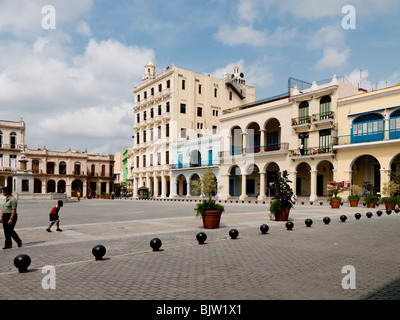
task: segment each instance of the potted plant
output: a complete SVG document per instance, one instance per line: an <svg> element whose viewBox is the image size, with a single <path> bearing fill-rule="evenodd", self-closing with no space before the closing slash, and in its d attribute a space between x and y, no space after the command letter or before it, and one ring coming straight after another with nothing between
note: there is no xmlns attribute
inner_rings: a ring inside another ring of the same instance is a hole
<svg viewBox="0 0 400 320"><path fill-rule="evenodd" d="M293 197L294 195L293 191L289 184L293 182L288 179L289 174L286 169L282 172L282 176L277 175L272 182L272 185L275 189L275 194L273 200L270 204L270 214L274 216L276 221L287 221L289 216L290 209L291 209L294 203Z"/></svg>
<svg viewBox="0 0 400 320"><path fill-rule="evenodd" d="M374 195L368 195L364 197L364 200L367 205L368 208L375 208L376 204L379 203L380 199L381 198L377 195L373 194Z"/></svg>
<svg viewBox="0 0 400 320"><path fill-rule="evenodd" d="M330 200L331 208L340 208L340 206L342 198L338 196L338 192L339 193L343 191L341 187L337 187L333 189L328 189L328 191L334 196L329 197L328 200L329 202Z"/></svg>
<svg viewBox="0 0 400 320"><path fill-rule="evenodd" d="M390 181L386 183L385 183L383 188L382 189L383 194L388 196L386 196L381 198L380 203L384 203L385 205L386 210L394 210L398 202L398 198L394 196L398 189L399 189L399 185L394 181Z"/></svg>
<svg viewBox="0 0 400 320"><path fill-rule="evenodd" d="M219 228L220 221L222 212L224 212L224 206L218 204L212 199L213 195L217 193L218 189L217 182L215 176L212 172L211 168L208 167L205 171L201 173L200 179L192 181L193 191L204 195L208 198L204 200L200 203L198 203L194 210L196 211L196 217L201 217L203 221L204 228L209 229L214 229Z"/></svg>
<svg viewBox="0 0 400 320"><path fill-rule="evenodd" d="M360 194L362 190L362 188L361 187L357 185L353 185L350 190L351 194L348 197L349 202L351 207L358 207L358 204L361 197Z"/></svg>

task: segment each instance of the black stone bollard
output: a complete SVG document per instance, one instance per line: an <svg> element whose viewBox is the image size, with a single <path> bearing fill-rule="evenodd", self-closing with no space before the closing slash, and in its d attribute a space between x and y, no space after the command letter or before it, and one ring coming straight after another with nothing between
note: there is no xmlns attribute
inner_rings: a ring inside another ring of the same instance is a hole
<svg viewBox="0 0 400 320"><path fill-rule="evenodd" d="M392 210L388 209L387 211L386 209L386 212L389 216L392 212Z"/></svg>
<svg viewBox="0 0 400 320"><path fill-rule="evenodd" d="M264 224L260 226L260 230L262 234L266 234L268 232L269 228L269 226L265 224Z"/></svg>
<svg viewBox="0 0 400 320"><path fill-rule="evenodd" d="M294 226L293 222L289 221L288 222L287 221L285 225L287 229L288 230L292 230Z"/></svg>
<svg viewBox="0 0 400 320"><path fill-rule="evenodd" d="M321 207L323 204L323 202L320 202Z"/></svg>
<svg viewBox="0 0 400 320"><path fill-rule="evenodd" d="M325 217L324 219L323 217L323 221L327 226L330 222L332 220L328 217Z"/></svg>
<svg viewBox="0 0 400 320"><path fill-rule="evenodd" d="M399 208L395 208L395 213L399 213L400 211L400 209Z"/></svg>
<svg viewBox="0 0 400 320"><path fill-rule="evenodd" d="M313 202L310 202L310 205L313 205Z"/></svg>
<svg viewBox="0 0 400 320"><path fill-rule="evenodd" d="M203 244L204 244L205 240L207 239L207 235L203 232L199 232L196 237L197 240L200 245Z"/></svg>
<svg viewBox="0 0 400 320"><path fill-rule="evenodd" d="M150 245L154 252L155 251L159 251L160 248L162 244L162 241L158 238L154 238L150 241Z"/></svg>
<svg viewBox="0 0 400 320"><path fill-rule="evenodd" d="M97 245L92 248L92 253L95 257L96 262L97 261L102 260L106 252L106 248L102 245Z"/></svg>
<svg viewBox="0 0 400 320"><path fill-rule="evenodd" d="M364 201L363 206L366 206L366 203Z"/></svg>
<svg viewBox="0 0 400 320"><path fill-rule="evenodd" d="M237 238L239 234L238 230L234 229L231 229L229 232L229 234L232 239L236 239Z"/></svg>
<svg viewBox="0 0 400 320"><path fill-rule="evenodd" d="M307 227L311 227L311 226L313 223L314 222L310 219L306 219L305 222L305 223Z"/></svg>
<svg viewBox="0 0 400 320"><path fill-rule="evenodd" d="M371 218L373 214L371 212L367 212L366 216L369 218Z"/></svg>
<svg viewBox="0 0 400 320"><path fill-rule="evenodd" d="M301 202L302 205L304 205L304 202Z"/></svg>
<svg viewBox="0 0 400 320"><path fill-rule="evenodd" d="M383 215L382 214L382 211L380 210L379 210L375 213L379 216Z"/></svg>
<svg viewBox="0 0 400 320"><path fill-rule="evenodd" d="M355 217L358 221L361 217L361 214L360 213L356 213L355 216Z"/></svg>
<svg viewBox="0 0 400 320"><path fill-rule="evenodd" d="M19 254L21 255L16 256L14 260L14 264L17 269L18 269L20 273L24 273L28 271L28 268L31 263L31 259L28 255L24 254Z"/></svg>
<svg viewBox="0 0 400 320"><path fill-rule="evenodd" d="M343 215L341 217L340 215L340 219L343 223L344 222L347 220L347 216Z"/></svg>

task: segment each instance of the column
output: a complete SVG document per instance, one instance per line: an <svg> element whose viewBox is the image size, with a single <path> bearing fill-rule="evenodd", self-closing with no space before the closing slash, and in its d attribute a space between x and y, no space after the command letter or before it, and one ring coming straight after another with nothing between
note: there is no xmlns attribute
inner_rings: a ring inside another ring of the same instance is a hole
<svg viewBox="0 0 400 320"><path fill-rule="evenodd" d="M247 144L247 133L246 131L242 133L242 148L244 152L246 152Z"/></svg>
<svg viewBox="0 0 400 320"><path fill-rule="evenodd" d="M219 185L223 186L221 190L221 192L217 191L220 193L220 198L221 200L225 200L229 199L230 196L229 191L229 179L230 175L228 174L221 175L220 173L220 183Z"/></svg>
<svg viewBox="0 0 400 320"><path fill-rule="evenodd" d="M260 146L261 148L259 149L263 151L262 147L265 147L267 143L266 142L266 129L261 129L260 132Z"/></svg>
<svg viewBox="0 0 400 320"><path fill-rule="evenodd" d="M297 197L297 187L296 189L297 182L296 184L297 176L297 171L293 171L292 173L291 171L292 176L293 177L289 179L292 181L292 188L294 196Z"/></svg>
<svg viewBox="0 0 400 320"><path fill-rule="evenodd" d="M260 173L260 193L257 199L257 200L261 201L266 199L266 184L265 186L266 178L266 172L262 171Z"/></svg>
<svg viewBox="0 0 400 320"><path fill-rule="evenodd" d="M155 172L154 175L154 192L153 197L158 197L159 190L158 189L158 178Z"/></svg>
<svg viewBox="0 0 400 320"><path fill-rule="evenodd" d="M138 188L138 180L136 176L134 176L133 179L133 197L135 198L139 195L137 194Z"/></svg>
<svg viewBox="0 0 400 320"><path fill-rule="evenodd" d="M161 192L161 198L166 198L166 193L167 189L166 182L166 177L164 172L163 172L161 177L162 181Z"/></svg>
<svg viewBox="0 0 400 320"><path fill-rule="evenodd" d="M190 182L186 177L186 182L187 182L186 186L187 190L186 198L190 198L191 194L190 193Z"/></svg>
<svg viewBox="0 0 400 320"><path fill-rule="evenodd" d="M317 175L318 171L316 170L312 170L310 171L311 175L311 188L310 201L316 201L317 199Z"/></svg>
<svg viewBox="0 0 400 320"><path fill-rule="evenodd" d="M244 173L240 174L242 175L241 182L241 194L239 198L239 200L245 200L247 198L246 189L246 174Z"/></svg>

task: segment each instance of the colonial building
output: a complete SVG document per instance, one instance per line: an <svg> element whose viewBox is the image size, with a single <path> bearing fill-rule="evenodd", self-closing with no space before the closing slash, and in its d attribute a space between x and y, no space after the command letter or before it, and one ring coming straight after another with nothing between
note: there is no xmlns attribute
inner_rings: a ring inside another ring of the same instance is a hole
<svg viewBox="0 0 400 320"><path fill-rule="evenodd" d="M7 186L13 187L13 176L19 168L19 160L21 160L21 152L26 148L25 141L25 123L22 118L19 122L0 120L0 188Z"/></svg>
<svg viewBox="0 0 400 320"><path fill-rule="evenodd" d="M114 155L92 155L88 153L70 149L66 151L52 151L48 150L44 147L43 149L26 149L27 168L31 169L34 176L34 193L38 194L55 193L65 193L69 196L76 196L78 190L83 198L90 192L94 195L104 193L111 193L114 179Z"/></svg>
<svg viewBox="0 0 400 320"><path fill-rule="evenodd" d="M178 160L172 152L172 146L174 142L184 141L214 134L220 131L219 119L223 110L255 101L255 91L254 87L247 86L245 76L236 65L233 74L226 74L224 79L219 79L174 66L167 68L157 75L155 65L150 61L145 67L145 73L140 84L136 86L133 92L135 96L134 113L134 143L133 150L134 154L132 171L133 189L133 196L137 196L139 187L145 186L150 189L150 193L163 198L172 196L176 192L173 190L170 165L178 165Z"/></svg>
<svg viewBox="0 0 400 320"><path fill-rule="evenodd" d="M385 183L390 180L389 175L400 168L400 84L395 86L366 93L365 92L338 100L338 114L339 128L334 149L337 153L338 167L338 173L337 177L339 181L350 181L352 185L362 186L366 182L375 186L377 190L381 191Z"/></svg>
<svg viewBox="0 0 400 320"><path fill-rule="evenodd" d="M227 199L233 197L238 197L242 200L251 197L262 200L275 194L270 182L275 176L284 170L288 171L293 184L294 193L298 196L308 197L313 201L319 196L327 196L326 186L328 181L336 180L338 166L337 159L333 149L334 138L337 134L338 127L337 104L338 99L359 93L357 88L335 76L327 81L309 83L290 78L287 93L250 104L225 110L221 118L221 163L220 172L222 185L228 186L221 191L221 199Z"/></svg>

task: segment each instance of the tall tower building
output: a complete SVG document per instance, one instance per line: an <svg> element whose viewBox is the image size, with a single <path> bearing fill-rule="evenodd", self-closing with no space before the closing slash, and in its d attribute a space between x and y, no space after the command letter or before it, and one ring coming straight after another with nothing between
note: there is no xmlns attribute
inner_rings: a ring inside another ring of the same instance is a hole
<svg viewBox="0 0 400 320"><path fill-rule="evenodd" d="M179 160L173 158L172 143L187 140L218 133L220 126L219 119L223 110L255 101L255 87L247 86L244 74L235 66L233 74L226 73L224 78L220 79L174 66L168 67L157 75L155 65L150 61L145 67L145 71L140 84L136 85L133 92L135 96L134 113L134 131L133 162L131 174L133 182L133 195L137 196L139 187L146 186L154 197L164 198L171 196L171 173L170 168Z"/></svg>

